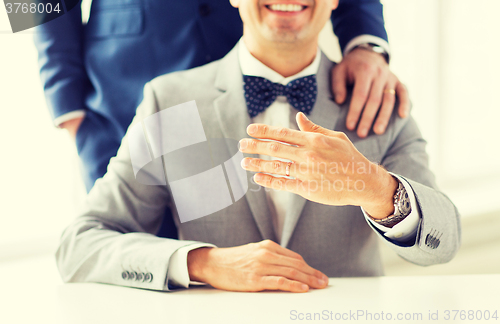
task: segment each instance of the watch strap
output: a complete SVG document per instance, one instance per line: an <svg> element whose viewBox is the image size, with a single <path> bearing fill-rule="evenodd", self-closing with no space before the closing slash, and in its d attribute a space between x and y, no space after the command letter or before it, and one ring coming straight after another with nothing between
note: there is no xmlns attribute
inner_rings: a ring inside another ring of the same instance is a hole
<svg viewBox="0 0 500 324"><path fill-rule="evenodd" d="M365 49L366 50L379 54L383 56L387 63L389 63L389 55L386 50L382 47L376 44L372 43L363 43L354 47L353 50L357 48Z"/></svg>
<svg viewBox="0 0 500 324"><path fill-rule="evenodd" d="M399 185L394 195L394 213L385 218L381 219L377 219L369 216L374 222L385 227L391 228L406 218L411 212L411 208L404 212L400 209L400 201L402 198L407 196L406 190L403 184L398 180Z"/></svg>

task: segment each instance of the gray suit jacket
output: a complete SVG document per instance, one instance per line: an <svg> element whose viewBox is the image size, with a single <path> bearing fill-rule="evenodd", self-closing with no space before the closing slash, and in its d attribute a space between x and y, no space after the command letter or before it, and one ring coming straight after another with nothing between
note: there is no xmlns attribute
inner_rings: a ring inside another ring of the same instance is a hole
<svg viewBox="0 0 500 324"><path fill-rule="evenodd" d="M221 247L235 246L267 239L276 240L264 190L249 190L244 197L228 207L205 217L181 223L175 208L169 186L147 186L137 181L132 169L127 135L116 157L111 160L107 174L99 180L89 194L83 211L64 232L56 255L58 267L65 282L97 282L159 290L164 290L170 256L178 249L195 241L211 243ZM459 214L450 200L436 189L433 175L428 167L425 144L413 118L400 119L393 114L386 134L379 136L372 134L362 140L344 127L349 103L339 106L332 100L330 86L330 72L333 65L323 54L318 75L318 99L309 117L314 122L326 128L345 132L360 152L373 162L381 163L387 170L406 178L414 190L421 216L416 240L407 244L392 242L367 223L359 207L354 206L332 207L308 201L299 196L295 196L284 226L281 245L299 253L307 263L330 277L384 275L378 249L378 241L384 241L403 258L419 265L428 265L450 261L460 245L460 225ZM140 123L146 117L175 105L195 100L207 138L231 138L237 140L248 137L245 130L250 121L245 102L236 47L221 60L201 67L158 77L145 86L143 101L132 124ZM157 237L165 208L172 208L180 239L176 240ZM127 273L135 273L131 279Z"/></svg>

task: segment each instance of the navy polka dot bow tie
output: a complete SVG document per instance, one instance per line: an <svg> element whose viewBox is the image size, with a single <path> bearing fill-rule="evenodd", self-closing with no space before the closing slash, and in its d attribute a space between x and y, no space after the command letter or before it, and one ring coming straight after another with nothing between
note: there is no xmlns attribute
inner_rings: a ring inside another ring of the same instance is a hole
<svg viewBox="0 0 500 324"><path fill-rule="evenodd" d="M254 117L269 107L275 100L278 95L286 96L288 101L294 108L307 114L311 111L316 101L317 91L317 84L315 75L311 75L294 80L289 83L285 86L277 83L274 83L262 77L249 76L243 75L245 98L250 117Z"/></svg>

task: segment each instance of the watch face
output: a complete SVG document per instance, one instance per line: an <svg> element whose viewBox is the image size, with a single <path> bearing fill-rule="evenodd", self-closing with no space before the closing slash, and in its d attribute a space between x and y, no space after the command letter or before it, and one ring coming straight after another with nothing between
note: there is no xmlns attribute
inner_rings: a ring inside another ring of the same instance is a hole
<svg viewBox="0 0 500 324"><path fill-rule="evenodd" d="M405 216L409 214L411 211L411 206L409 197L407 192L404 189L400 191L398 199L398 208L401 214L405 215Z"/></svg>

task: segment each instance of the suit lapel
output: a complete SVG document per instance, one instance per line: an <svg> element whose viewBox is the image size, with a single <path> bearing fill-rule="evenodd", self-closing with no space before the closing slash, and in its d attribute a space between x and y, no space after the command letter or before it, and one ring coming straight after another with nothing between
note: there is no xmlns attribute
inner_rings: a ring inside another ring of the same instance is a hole
<svg viewBox="0 0 500 324"><path fill-rule="evenodd" d="M250 117L249 117L244 99L242 75L238 59L237 45L233 50L224 57L220 62L220 66L216 76L215 85L222 93L214 102L214 108L219 121L221 130L225 138L233 139L238 141L243 138L247 138L246 129L250 122ZM260 187L254 188L250 187L245 196L249 206L263 239L270 239L276 242L276 237L274 231L271 216L264 189ZM233 161L236 168L241 168L239 161ZM240 181L247 182L247 178L240 178ZM255 155L243 154L249 157L258 157ZM235 148L229 148L230 153Z"/></svg>
<svg viewBox="0 0 500 324"><path fill-rule="evenodd" d="M332 97L331 90L330 73L333 66L332 62L321 52L322 57L317 76L318 91L317 100L308 118L316 124L328 129L334 129L335 126L340 113L340 108L334 101ZM308 203L306 199L298 195L293 195L291 205L287 213L282 234L281 244L284 248L287 246L292 236L294 230L305 206Z"/></svg>
<svg viewBox="0 0 500 324"><path fill-rule="evenodd" d="M237 47L236 47L221 60L215 81L215 85L222 93L214 102L214 106L224 137L237 140L249 137L246 133L246 128L250 124L250 120L244 99L242 73L239 65ZM333 129L340 113L340 108L333 100L331 92L330 73L333 66L332 62L322 53L321 62L317 76L318 90L317 100L313 109L308 117L313 122L327 129ZM249 188L245 196L263 239L270 239L276 241L276 236L274 232L271 216L264 188ZM294 194L287 213L282 235L281 246L287 247L298 221L307 202L305 198ZM258 157L255 155L245 154L245 156ZM235 167L240 168L240 165L235 163ZM244 182L248 179L239 179ZM229 147L230 151L234 149Z"/></svg>

